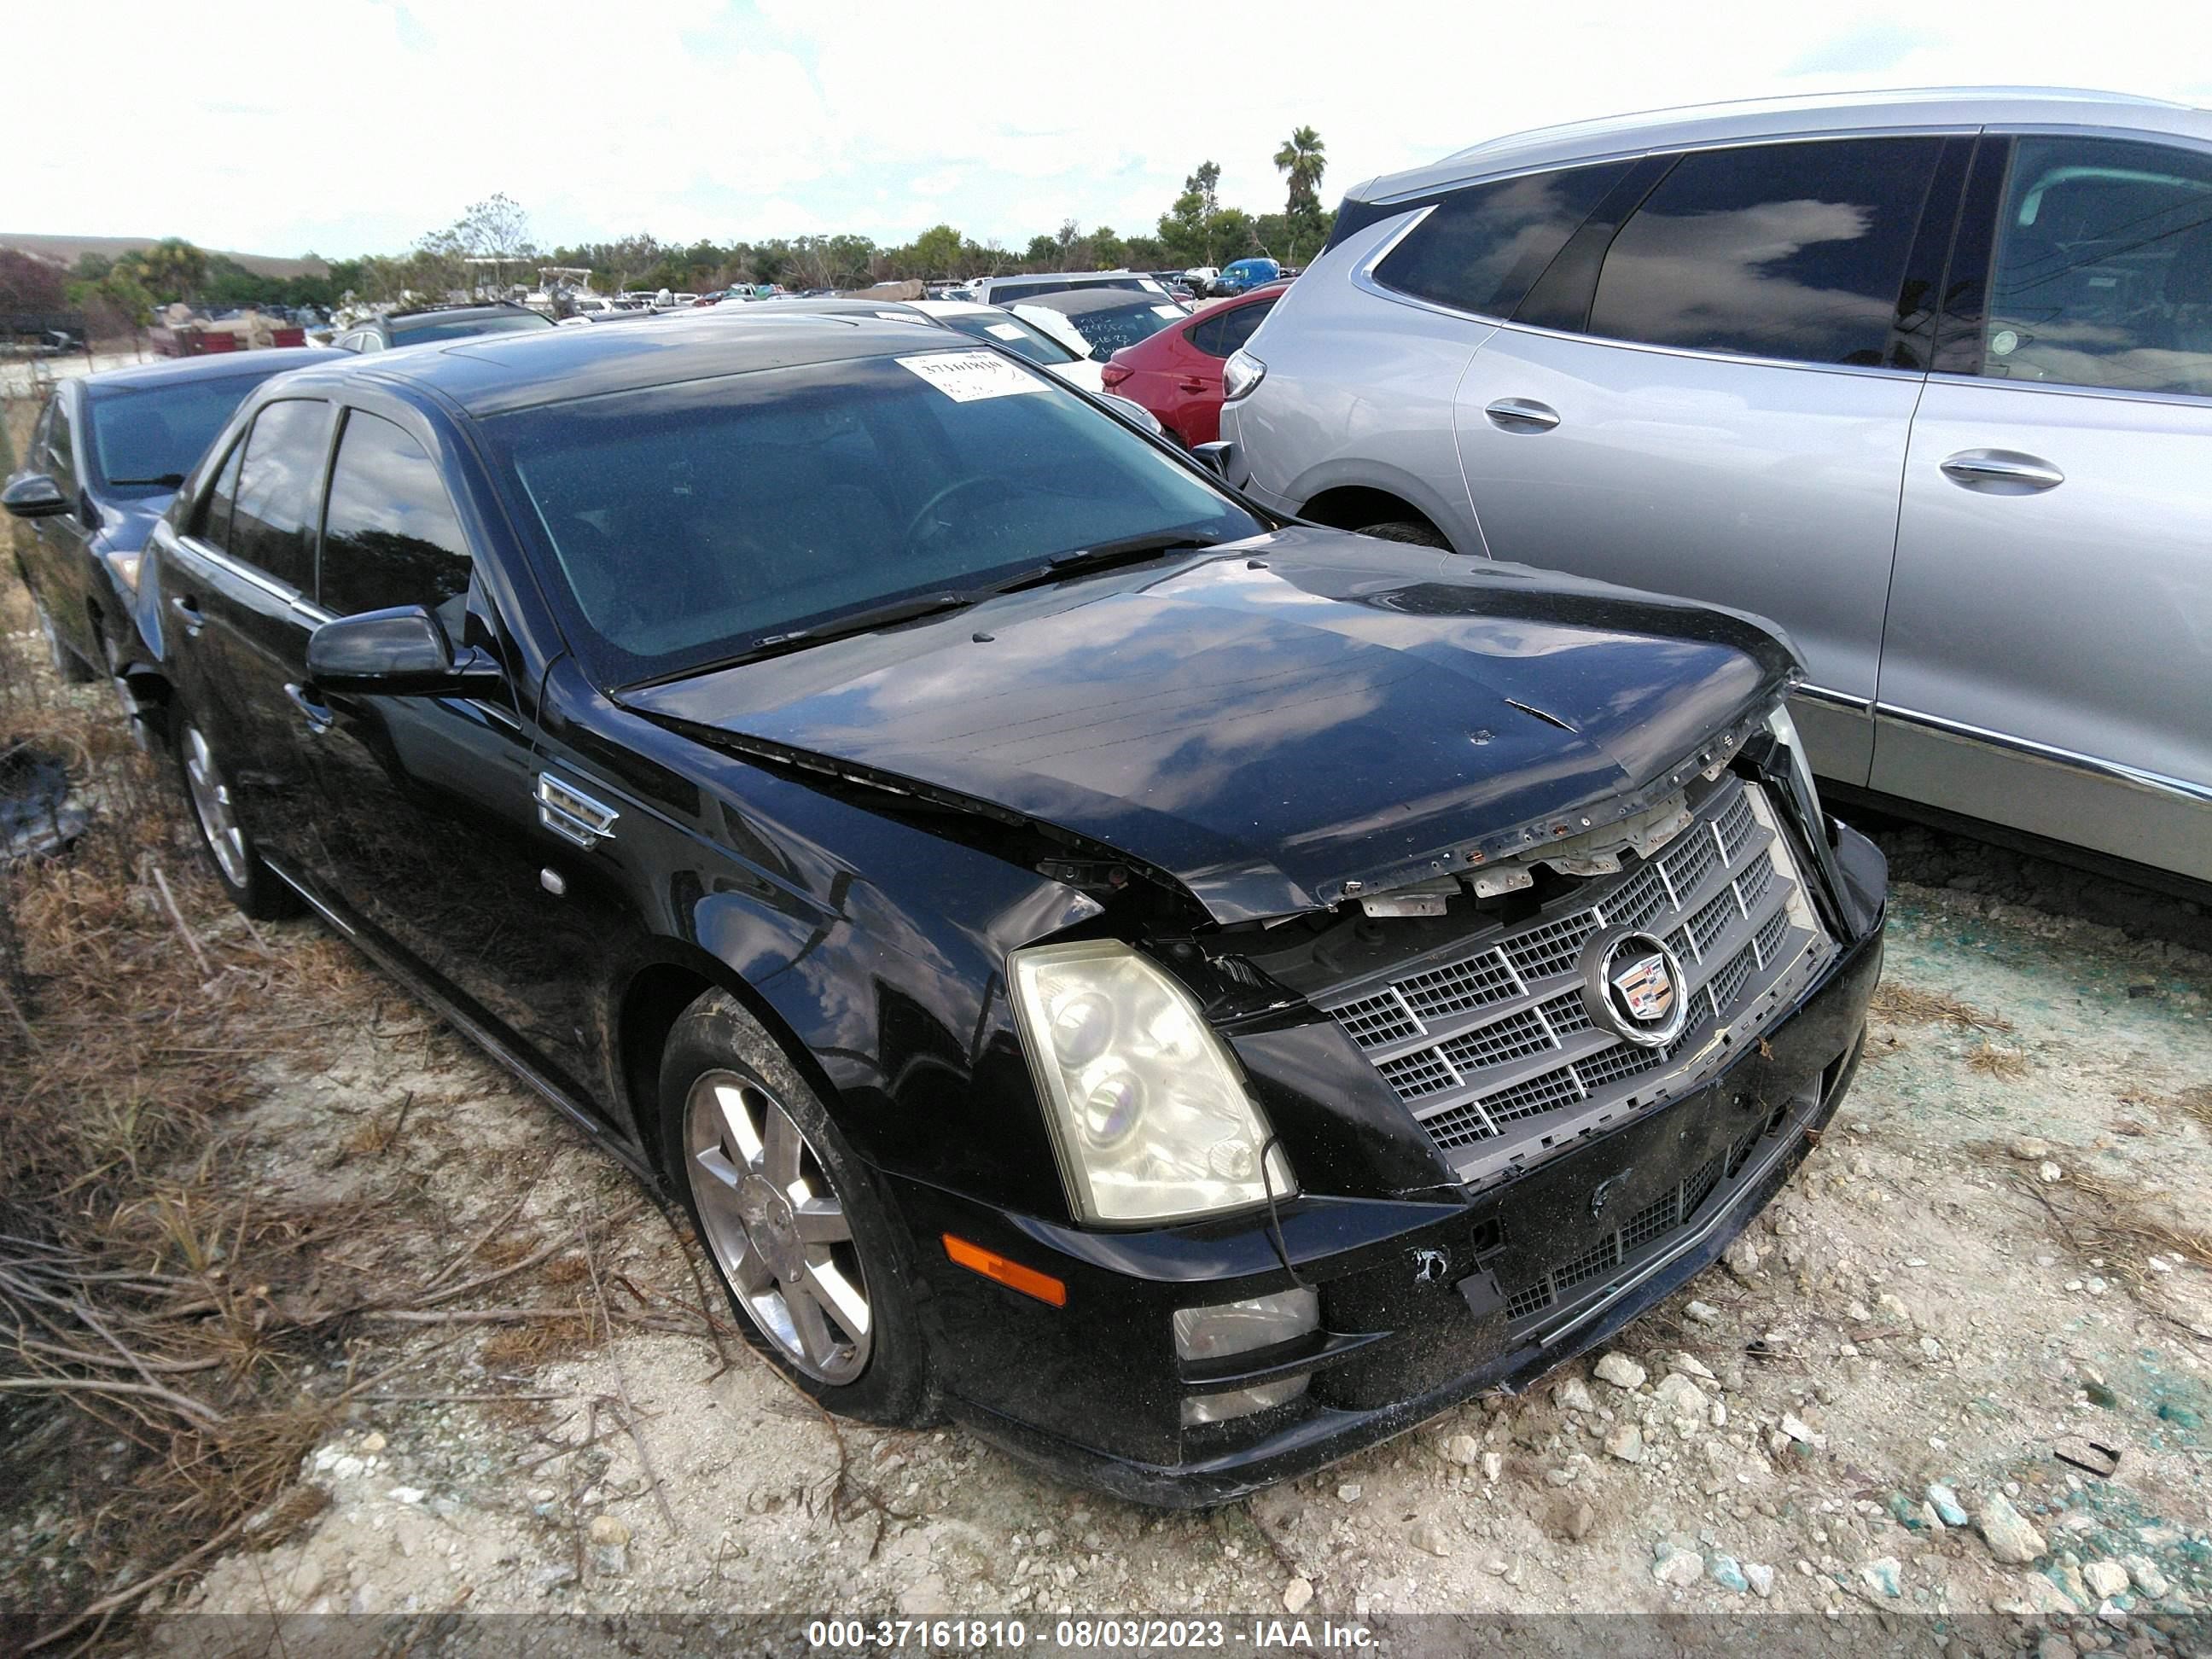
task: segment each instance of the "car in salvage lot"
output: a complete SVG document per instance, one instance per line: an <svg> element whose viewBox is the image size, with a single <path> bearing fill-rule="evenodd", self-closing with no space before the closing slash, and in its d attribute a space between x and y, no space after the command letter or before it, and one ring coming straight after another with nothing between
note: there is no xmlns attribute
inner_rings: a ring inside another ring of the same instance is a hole
<svg viewBox="0 0 2212 1659"><path fill-rule="evenodd" d="M1395 1434L1480 1389L1525 1381L1600 1341L1718 1255L1812 1145L1850 1082L1881 950L1881 857L1822 810L1784 702L1797 666L1772 634L1741 614L1288 521L1009 356L887 319L795 314L476 340L305 369L248 399L156 530L142 580L174 713L180 785L218 878L251 915L310 905L690 1212L755 1346L823 1406L879 1423L943 1413L1074 1479L1161 1504L1216 1503Z"/></svg>
<svg viewBox="0 0 2212 1659"><path fill-rule="evenodd" d="M144 541L185 479L246 394L271 376L333 356L329 349L293 347L120 368L58 380L37 417L25 463L0 491L0 507L30 527L30 535L17 538L15 557L57 674L70 683L113 678L125 707L136 713L137 700L127 682L143 653L135 614L138 568Z"/></svg>
<svg viewBox="0 0 2212 1659"><path fill-rule="evenodd" d="M1326 522L1744 606L1777 619L1802 649L1810 674L1792 701L1820 775L1838 793L2033 845L2198 895L2212 879L2212 728L2201 715L2212 665L2212 112L2101 94L1998 89L1776 100L1592 122L1504 138L1351 191L1328 246L1226 373L1230 475L1267 505Z"/></svg>
<svg viewBox="0 0 2212 1659"><path fill-rule="evenodd" d="M1223 364L1248 343L1284 289L1278 283L1198 308L1187 321L1176 321L1144 339L1115 350L1103 369L1103 385L1150 410L1182 443L1190 447L1218 441Z"/></svg>

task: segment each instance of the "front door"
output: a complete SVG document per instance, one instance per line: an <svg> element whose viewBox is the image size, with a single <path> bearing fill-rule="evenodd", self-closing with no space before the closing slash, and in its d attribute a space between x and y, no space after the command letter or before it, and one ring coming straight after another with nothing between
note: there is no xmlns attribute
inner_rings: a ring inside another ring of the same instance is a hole
<svg viewBox="0 0 2212 1659"><path fill-rule="evenodd" d="M1912 428L1881 683L1873 787L1895 795L2212 880L2212 726L2203 716L2212 675L2212 152L2094 137L2019 137L1999 202L1987 300L1954 366L1947 356L1929 381Z"/></svg>
<svg viewBox="0 0 2212 1659"><path fill-rule="evenodd" d="M1532 292L1547 326L1509 322L1480 348L1455 397L1455 427L1469 499L1491 556L1753 611L1781 623L1806 658L1812 682L1798 717L1817 770L1863 784L1905 444L1923 374L1898 343L1901 309L1921 300L1907 273L1943 140L1909 137L1769 144L1692 153L1680 158L1595 249L1573 241L1553 270L1571 276L1578 258L1589 273L1571 295L1553 271Z"/></svg>
<svg viewBox="0 0 2212 1659"><path fill-rule="evenodd" d="M524 718L509 688L474 697L364 696L316 693L321 808L308 861L321 890L514 1045L526 1060L579 1099L592 1097L592 1042L574 991L597 945L576 912L546 890L535 792L538 770ZM396 419L357 408L348 410L333 464L321 544L319 605L332 617L410 605L430 608L457 647L475 644L512 661L482 583L474 579L472 547L426 444Z"/></svg>

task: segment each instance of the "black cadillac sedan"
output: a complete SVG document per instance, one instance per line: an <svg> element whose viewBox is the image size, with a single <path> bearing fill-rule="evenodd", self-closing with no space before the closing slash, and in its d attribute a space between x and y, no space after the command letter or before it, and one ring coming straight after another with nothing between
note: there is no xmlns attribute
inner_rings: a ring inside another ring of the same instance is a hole
<svg viewBox="0 0 2212 1659"><path fill-rule="evenodd" d="M1879 963L1885 871L1869 844L1822 814L1785 713L1790 653L1752 619L1596 584L1323 530L1270 515L1066 385L983 344L862 316L775 315L479 340L305 370L264 386L240 412L158 530L143 578L166 669L180 781L221 880L256 915L308 904L688 1210L757 1347L827 1407L884 1423L956 1417L979 1435L1119 1494L1165 1504L1218 1503L1398 1432L1481 1389L1518 1386L1602 1339L1709 1262L1790 1172L1849 1085Z"/></svg>

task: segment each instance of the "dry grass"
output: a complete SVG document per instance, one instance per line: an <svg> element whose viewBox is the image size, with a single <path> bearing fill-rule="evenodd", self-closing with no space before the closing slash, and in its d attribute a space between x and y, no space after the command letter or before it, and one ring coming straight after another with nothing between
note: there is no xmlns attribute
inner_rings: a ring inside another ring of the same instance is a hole
<svg viewBox="0 0 2212 1659"><path fill-rule="evenodd" d="M1948 994L1924 990L1887 978L1877 986L1870 1003L1870 1013L1895 1024L1948 1024L1964 1030L2008 1033L2015 1028L2002 1017L1980 1011Z"/></svg>
<svg viewBox="0 0 2212 1659"><path fill-rule="evenodd" d="M1999 1047L1985 1038L1966 1058L1970 1068L1985 1074L2008 1079L2024 1077L2029 1069L2025 1056L2016 1049Z"/></svg>
<svg viewBox="0 0 2212 1659"><path fill-rule="evenodd" d="M2172 1100L2172 1105L2196 1121L2209 1133L2212 1133L2212 1085L2199 1085L2184 1090Z"/></svg>

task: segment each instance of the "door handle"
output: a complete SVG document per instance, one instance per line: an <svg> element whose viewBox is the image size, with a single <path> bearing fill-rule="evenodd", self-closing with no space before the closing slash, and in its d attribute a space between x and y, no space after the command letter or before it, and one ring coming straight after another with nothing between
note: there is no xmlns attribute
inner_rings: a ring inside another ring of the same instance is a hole
<svg viewBox="0 0 2212 1659"><path fill-rule="evenodd" d="M2040 492L2063 483L2065 476L2059 469L2039 457L2018 452L1994 448L1962 451L1941 461L1939 469L1955 483L1986 493L2012 495Z"/></svg>
<svg viewBox="0 0 2212 1659"><path fill-rule="evenodd" d="M1547 431L1559 426L1560 417L1555 410L1536 400L1510 397L1488 404L1485 412L1493 423L1504 429L1538 432Z"/></svg>
<svg viewBox="0 0 2212 1659"><path fill-rule="evenodd" d="M285 695L303 716L311 733L319 735L328 731L335 723L336 714L331 708L316 701L305 686L297 683L287 683L284 687Z"/></svg>
<svg viewBox="0 0 2212 1659"><path fill-rule="evenodd" d="M170 600L171 607L181 620L182 624L188 637L197 637L206 624L204 615L188 597L174 596Z"/></svg>
<svg viewBox="0 0 2212 1659"><path fill-rule="evenodd" d="M1187 393L1201 393L1207 390L1208 383L1204 380L1195 377L1184 377L1178 381L1179 389Z"/></svg>

